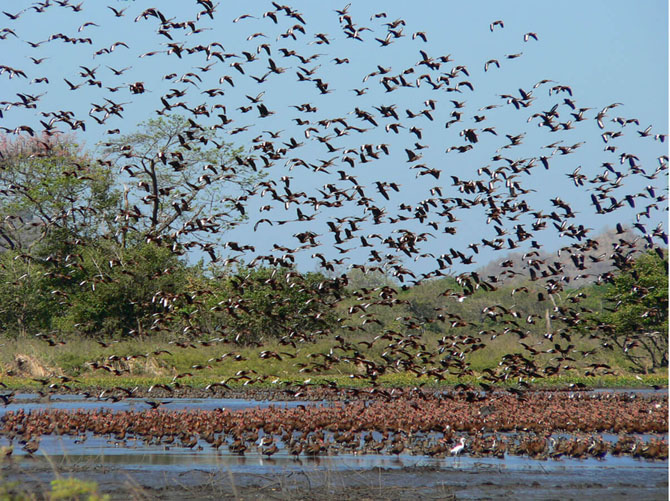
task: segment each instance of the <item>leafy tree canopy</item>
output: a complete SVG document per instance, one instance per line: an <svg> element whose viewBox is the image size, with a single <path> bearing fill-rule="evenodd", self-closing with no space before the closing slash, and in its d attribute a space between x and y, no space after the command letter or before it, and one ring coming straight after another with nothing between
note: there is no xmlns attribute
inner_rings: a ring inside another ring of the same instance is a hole
<svg viewBox="0 0 670 501"><path fill-rule="evenodd" d="M613 342L625 353L627 358L639 369L656 369L668 366L668 259L655 252L647 252L639 256L631 267L615 276L607 297L614 305L610 314L605 317L609 326L608 332Z"/></svg>

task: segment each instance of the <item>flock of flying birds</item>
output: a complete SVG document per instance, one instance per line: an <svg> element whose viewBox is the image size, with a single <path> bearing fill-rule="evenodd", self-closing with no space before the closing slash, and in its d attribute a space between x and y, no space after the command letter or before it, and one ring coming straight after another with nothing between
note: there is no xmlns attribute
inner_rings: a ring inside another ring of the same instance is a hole
<svg viewBox="0 0 670 501"><path fill-rule="evenodd" d="M127 110L148 101L158 106L154 116L184 115L187 121L171 146L147 155L127 146L100 160L116 167L137 196L119 209L120 233L134 231L139 220L163 227L162 234L148 232L146 238L179 251L196 248L217 261L277 267L276 282L300 283L295 257L309 255L321 269L335 276L322 284L326 293L346 286L347 276L337 274L348 266L365 274L379 272L398 284L356 289L357 304L347 311L364 324L379 322L368 307L399 305L399 290L436 278L454 276L461 289L444 291L444 304L432 317L412 316L400 319L405 331L383 329L373 341L390 345L382 361L373 361L364 354L371 342L355 343L334 335L333 350L313 363L315 372L345 361L364 368L362 377L372 380L390 370L407 370L439 379L446 373L468 374L467 354L484 346L487 340L458 332L467 322L449 311L449 301L464 301L480 289L492 291L511 274L523 275L541 290L537 300L551 299L569 285L561 260L542 259L543 235L558 236L567 255L584 276L588 276L590 255L605 253L614 268L625 269L640 249L654 249L663 257L668 239L662 225L652 226L666 206L668 155L659 156L653 165L621 147L623 135L638 137L644 149L658 148L667 136L617 113L620 102L596 109L581 104L569 85L547 79L497 96L495 102L472 110L479 77L489 79L524 54L516 51L486 60L477 68L456 62L450 54L431 54L430 33L411 30L405 21L382 12L358 20L350 4L331 13L340 28L338 33L323 33L293 7L270 1L267 11L242 15L232 20L236 27L248 25L247 50L227 52L225 35L215 28L225 21L213 0L199 0L180 7L181 20L135 2L124 9L108 5L98 23L86 18L88 5L64 0L43 0L18 11L4 11L0 41L24 41L27 56L23 66L0 64L0 78L20 83L24 90L1 102L2 132L12 137L33 137L48 150L50 139L62 132L88 133L98 128L112 149ZM526 379L554 374L575 354L568 332L586 317L577 302L552 306L553 316L566 324L565 338L551 340L558 365L538 367L528 344L521 353L506 355L499 370L486 375L487 382L514 377ZM184 158L193 148L223 146L211 133L248 139L248 150L219 165L207 164L190 179L181 173L193 171ZM401 58L372 62L355 89L336 88L330 79L358 73L353 60L368 51L391 51L395 43L414 44L415 62L398 68ZM54 33L44 40L34 40L16 27L25 16L75 16L80 28L70 33ZM89 57L73 74L43 75L41 49L55 45ZM135 47L130 40L100 46L95 37L106 24L155 33L158 47ZM579 130L598 127L603 150L601 165L586 167L565 160L578 156L585 142L571 140ZM501 266L499 275L481 276L474 269L478 255L488 252L495 257L517 250L524 252L521 273ZM617 214L619 241L611 248L601 249L586 218ZM86 114L67 109L51 110L43 104L54 85L62 87L76 109L82 96L97 96ZM231 228L279 236L266 255L256 251L256 246L226 239ZM556 164L573 166L547 180L569 177L573 192L537 191L537 181ZM524 313L492 304L482 315L522 332ZM218 192L232 214L249 219L233 223L229 213L209 213L195 202L220 186L228 192ZM449 327L437 353L427 352L422 327L439 320ZM158 58L168 70L153 80L130 70ZM244 171L267 175L232 195L229 182ZM508 132L496 117L501 110L522 118L528 130ZM176 175L153 187L147 181L151 166L159 165ZM316 334L288 329L281 340L287 349ZM519 34L519 44L540 44L541 34ZM505 26L497 19L483 32L494 39ZM270 99L284 88L290 104L284 109ZM334 55L328 51L336 39L353 53ZM540 148L526 147L526 138L551 138ZM224 306L231 313L246 306L233 296ZM480 235L459 222L460 218L479 222ZM178 299L164 293L166 319L171 314L168 302ZM414 108L393 104L395 94L403 102L417 102ZM173 217L160 220L165 206L174 208ZM42 220L45 230L64 218ZM411 199L424 185L427 190L415 204ZM2 186L8 193L19 193L21 186ZM614 275L610 271L592 279L607 281ZM84 167L73 165L75 175L86 176ZM246 284L243 275L235 284L242 293ZM580 209L567 200L575 192ZM276 353L263 351L262 358L278 357ZM223 243L211 243L216 233ZM191 299L199 302L205 291Z"/></svg>

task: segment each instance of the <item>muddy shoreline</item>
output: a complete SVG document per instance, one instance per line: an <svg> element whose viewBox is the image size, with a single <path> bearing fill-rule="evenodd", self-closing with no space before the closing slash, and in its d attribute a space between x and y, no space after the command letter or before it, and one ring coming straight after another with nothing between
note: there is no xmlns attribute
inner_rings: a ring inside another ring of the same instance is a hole
<svg viewBox="0 0 670 501"><path fill-rule="evenodd" d="M40 496L49 490L49 483L56 475L97 482L101 493L110 495L111 499L152 499L171 500L212 499L235 500L267 499L292 500L329 500L335 497L341 500L350 500L463 499L514 499L537 500L600 499L613 501L634 499L640 501L668 499L667 463L643 462L639 468L591 467L544 470L541 462L525 470L510 470L483 462L472 468L461 468L452 465L446 468L427 467L377 468L360 471L345 470L341 471L322 470L306 467L300 471L277 472L260 474L233 472L225 469L210 471L193 469L180 472L111 467L92 464L56 465L37 459L32 467L5 465L1 471L5 480L19 482L20 490Z"/></svg>

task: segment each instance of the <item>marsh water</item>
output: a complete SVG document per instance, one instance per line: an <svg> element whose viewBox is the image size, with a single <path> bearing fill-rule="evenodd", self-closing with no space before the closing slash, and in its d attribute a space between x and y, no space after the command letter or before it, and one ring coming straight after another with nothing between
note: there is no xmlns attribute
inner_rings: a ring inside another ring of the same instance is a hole
<svg viewBox="0 0 670 501"><path fill-rule="evenodd" d="M399 482L398 488L405 486L443 488L447 479L451 495L463 498L496 497L510 489L515 492L532 484L536 487L528 498L546 499L540 493L551 497L549 487L572 486L575 493L587 489L591 498L600 498L625 499L634 491L636 500L667 498L668 461L647 461L628 456L616 457L608 455L603 459L581 459L537 460L516 456L476 458L467 456L438 458L405 454L394 456L379 454L345 454L294 458L280 443L278 452L268 459L253 447L242 456L229 452L225 446L217 450L201 441L201 450L145 443L141 440L127 439L122 441L89 433L84 437L48 435L41 437L39 450L33 457L15 445L10 464L2 467L5 478L31 483L48 482L55 472L77 472L95 480L113 492L114 480L122 476L148 489L160 489L171 482L196 487L213 479L258 487L267 478L290 480L308 489L337 476L341 485L353 485L366 479L368 483ZM82 410L108 409L113 411L150 409L145 399L125 399L117 402L89 399L76 395L54 395L48 401L33 394L17 394L13 402L0 408L0 416L9 411L35 412L43 409ZM160 407L166 411L188 409L211 410L224 408L232 411L252 407L282 407L332 405L325 401L262 401L239 399L170 398ZM0 447L10 445L6 437L0 437ZM616 436L602 435L605 440L616 441ZM641 396L658 392L650 391L637 392ZM659 436L637 435L643 440ZM388 500L396 495L390 490Z"/></svg>

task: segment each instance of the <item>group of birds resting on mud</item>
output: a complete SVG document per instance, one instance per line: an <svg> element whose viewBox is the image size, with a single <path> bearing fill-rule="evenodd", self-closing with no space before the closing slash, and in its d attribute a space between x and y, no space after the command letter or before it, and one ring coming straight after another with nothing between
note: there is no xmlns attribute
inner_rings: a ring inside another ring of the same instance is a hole
<svg viewBox="0 0 670 501"><path fill-rule="evenodd" d="M68 437L78 444L97 436L116 447L158 446L167 449L180 447L195 450L226 450L235 455L257 454L266 457L283 454L296 458L348 454L422 455L438 459L467 453L473 457L529 456L536 459L587 458L605 459L606 455L668 460L667 442L660 437L667 429L667 398L663 404L658 399L627 394L597 394L562 392L533 392L521 407L515 395L500 392L486 397L480 394L428 393L417 388L400 392L395 399L356 400L326 405L271 406L233 410L222 408L211 410L133 409L112 411L108 409L84 410L47 409L37 412L27 412L22 409L9 411L2 417L0 433L12 443L16 439L31 456L38 450L42 436ZM600 432L618 435L616 442L598 435ZM638 434L660 434L655 438L642 441ZM5 448L10 457L13 449Z"/></svg>
<svg viewBox="0 0 670 501"><path fill-rule="evenodd" d="M34 154L45 154L61 132L87 133L100 128L113 157L97 160L114 166L139 195L119 208L117 233L106 236L117 241L142 223L164 229L146 238L177 252L198 251L225 265L273 266L277 272L268 282L302 285L294 264L308 254L330 278L325 278L311 300L335 307L349 278L337 271L348 268L389 277L391 284L358 288L347 318L339 319L342 332L378 329L373 340L354 342L331 331L304 333L287 326L280 340L285 352L260 351L260 358L292 357L302 342L331 335L333 348L303 369L317 373L343 362L357 368L353 375L373 383L386 372L406 371L440 381L446 374L471 375L466 357L498 335L519 336L519 353L505 355L498 368L482 375L482 388L503 380L527 381L565 371L579 354L571 340L571 329L587 321L577 295L564 305L553 300L579 278L605 282L630 266L638 251L651 248L664 257L668 237L662 225L652 225L666 208L668 155L650 161L628 150L630 134L650 151L667 137L620 113L621 102L595 109L581 103L569 85L546 78L498 95L495 101L473 110L479 78L490 79L524 55L517 49L487 60L477 68L456 62L451 54L431 53L430 35L383 11L359 20L351 3L331 13L340 31L326 34L293 7L272 1L265 12L243 14L230 21L238 28L250 26L243 51L228 52L224 24L221 6L209 0L179 3L179 20L155 8L109 6L93 20L86 17L92 2L43 0L18 11L4 11L0 42L22 42L27 55L24 66L0 64L0 78L25 87L0 103L1 130L10 137L33 137L40 146ZM499 305L491 305L482 312L500 328L474 335L459 334L469 323L448 309L450 302L463 302L479 290L492 291L514 276L526 277L537 288L519 287L513 294L534 294L549 307L552 320L563 325L560 332L546 332L556 363L544 367L533 359L538 350L522 342L528 325L543 319ZM125 112L146 102L156 103L155 117L183 114L187 120L170 147L147 154L129 147L113 150ZM395 307L400 290L443 276L454 276L459 287L442 292L443 305L432 312L398 318L401 329L386 329L375 316L375 307ZM224 146L211 132L248 139L249 148L219 165L207 164L195 176L184 158L197 147ZM24 18L75 16L79 29L33 41ZM253 245L227 240L225 233L245 227L257 233L289 227L264 255ZM484 276L473 270L479 253L496 255L522 251L521 268L502 262L499 274ZM43 64L59 50L88 57L73 73L42 74ZM603 141L600 165L570 163L586 142L572 139L579 130ZM618 242L602 249L589 226L595 218L621 213L616 225ZM101 45L95 36L108 27L118 34L145 29L151 47L136 47L130 40ZM568 276L565 261L541 257L543 237L557 237L579 275ZM186 318L184 340L176 343L184 348L237 341L190 329ZM46 232L91 209L73 203L67 212L47 220L35 215L35 226ZM170 306L183 298L157 292L158 303L165 306L151 329L159 330L177 315ZM426 349L424 327L438 321L450 327L435 352ZM218 189L228 213L192 209L201 196ZM242 171L267 175L235 194L231 184ZM160 57L166 69L158 78L131 70ZM69 97L61 110L43 105L55 86ZM233 314L249 308L235 293L219 307ZM92 361L89 368L123 374L112 354L107 361ZM503 130L497 116L520 118L528 131ZM354 75L363 86L344 90L328 80ZM560 185L567 175L571 191L536 190L545 173L548 184ZM406 66L391 50L402 42L416 59ZM376 60L361 74L354 58L373 50ZM506 28L502 19L482 29L493 41ZM160 185L148 182L154 164L169 172ZM243 369L233 379L253 383L267 378ZM382 359L373 360L365 354L376 343L388 345ZM588 273L590 264L608 260L613 267L596 276ZM519 34L519 44L541 44L541 34ZM83 96L95 96L87 114L75 111ZM50 257L67 269L80 255ZM524 141L531 138L548 139L531 154ZM232 351L209 364L245 359ZM270 99L285 87L286 109ZM241 295L247 283L244 273L233 282ZM87 176L85 167L72 164L71 176ZM187 299L200 305L208 291L202 290ZM161 219L164 206L174 207L173 219ZM336 44L352 53L332 54L329 47ZM22 186L9 185L5 194L21 194ZM459 220L480 222L475 233ZM481 163L475 155L487 147L490 153ZM56 390L68 381L44 381ZM609 367L597 363L591 370L600 374ZM118 389L119 398L133 395L132 390ZM213 392L231 381L210 384ZM632 333L629 349L640 343ZM53 347L62 342L44 335ZM180 384L162 385L171 392Z"/></svg>

